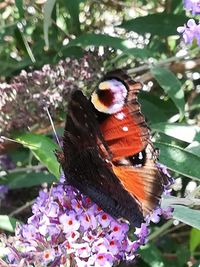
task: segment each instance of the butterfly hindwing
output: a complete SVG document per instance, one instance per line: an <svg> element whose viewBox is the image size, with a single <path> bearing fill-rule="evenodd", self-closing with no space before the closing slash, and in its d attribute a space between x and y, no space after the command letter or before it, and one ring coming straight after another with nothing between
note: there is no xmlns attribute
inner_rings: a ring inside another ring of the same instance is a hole
<svg viewBox="0 0 200 267"><path fill-rule="evenodd" d="M95 148L88 148L77 156L76 160L73 165L71 165L67 173L70 178L69 181L77 188L83 193L88 196L96 203L106 212L116 218L123 217L130 221L131 224L135 226L139 226L143 220L142 211L138 202L133 196L126 191L120 181L115 175L110 167L101 157L98 153L98 150Z"/></svg>
<svg viewBox="0 0 200 267"><path fill-rule="evenodd" d="M165 183L164 179L165 179L157 167L155 163L154 152L153 153L152 148L149 144L146 149L142 153L144 160L142 158L133 164L128 157L124 165L122 160L121 165L120 162L114 165L113 170L115 174L120 180L123 184L125 189L132 195L137 198L141 205L143 213L143 216L150 214L153 209L157 206L160 200L160 197L163 191L163 184Z"/></svg>

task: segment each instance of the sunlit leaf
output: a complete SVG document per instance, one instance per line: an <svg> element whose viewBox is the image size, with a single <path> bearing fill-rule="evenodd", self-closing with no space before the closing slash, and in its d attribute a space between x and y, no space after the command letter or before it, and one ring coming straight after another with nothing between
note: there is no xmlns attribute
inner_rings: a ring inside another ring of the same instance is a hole
<svg viewBox="0 0 200 267"><path fill-rule="evenodd" d="M44 21L43 25L44 37L45 43L47 47L49 47L49 43L48 34L49 27L50 27L52 22L51 17L54 6L56 2L56 0L47 0L44 5Z"/></svg>
<svg viewBox="0 0 200 267"><path fill-rule="evenodd" d="M200 180L200 166L199 161L200 163L200 157L199 157L188 151L180 147L173 145L165 143L158 142L154 142L156 148L157 146L160 150L159 161L170 169L179 173L197 180Z"/></svg>
<svg viewBox="0 0 200 267"><path fill-rule="evenodd" d="M193 142L188 146L184 149L198 156L199 158L200 156L200 143L196 141Z"/></svg>
<svg viewBox="0 0 200 267"><path fill-rule="evenodd" d="M24 146L29 148L38 160L44 164L44 166L46 166L50 172L54 174L58 179L59 176L59 164L56 157L54 153L56 149L59 149L58 145L49 138L43 135L36 134L30 133L26 133L16 137L16 140L21 142Z"/></svg>
<svg viewBox="0 0 200 267"><path fill-rule="evenodd" d="M153 75L161 87L162 87L166 94L168 94L170 98L171 98L178 109L182 117L184 114L185 101L184 98L184 93L181 87L181 83L173 73L169 70L164 68L159 67L155 67L151 69L151 71Z"/></svg>
<svg viewBox="0 0 200 267"><path fill-rule="evenodd" d="M200 244L200 230L193 228L192 230L191 228L189 243L190 248L190 252L193 253Z"/></svg>
<svg viewBox="0 0 200 267"><path fill-rule="evenodd" d="M17 221L18 222L20 221L12 217L5 215L0 215L0 229L5 230L10 232L14 232L16 225Z"/></svg>
<svg viewBox="0 0 200 267"><path fill-rule="evenodd" d="M191 208L185 206L177 205L172 205L172 206L174 209L173 214L173 218L178 220L182 222L200 230L200 222L199 217L200 219L200 210L191 209Z"/></svg>
<svg viewBox="0 0 200 267"><path fill-rule="evenodd" d="M93 46L97 47L101 46L110 47L124 51L130 48L131 44L131 43L124 39L118 37L114 37L107 35L102 34L86 33L70 41L67 46L79 46L84 47Z"/></svg>
<svg viewBox="0 0 200 267"><path fill-rule="evenodd" d="M151 129L156 131L158 132L162 132L165 134L183 141L186 142L190 143L196 140L200 141L199 135L200 133L200 128L197 126L193 126L180 124L174 123L156 123L158 124L153 124L151 125Z"/></svg>

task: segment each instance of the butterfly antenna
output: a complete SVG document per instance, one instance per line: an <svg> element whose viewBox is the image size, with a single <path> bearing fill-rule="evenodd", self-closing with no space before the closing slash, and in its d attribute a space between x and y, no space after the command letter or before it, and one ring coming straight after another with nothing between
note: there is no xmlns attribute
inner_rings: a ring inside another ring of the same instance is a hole
<svg viewBox="0 0 200 267"><path fill-rule="evenodd" d="M44 107L45 111L46 111L50 121L50 123L52 127L56 140L60 148L62 149L62 147L57 134L56 132L52 118L47 107Z"/></svg>

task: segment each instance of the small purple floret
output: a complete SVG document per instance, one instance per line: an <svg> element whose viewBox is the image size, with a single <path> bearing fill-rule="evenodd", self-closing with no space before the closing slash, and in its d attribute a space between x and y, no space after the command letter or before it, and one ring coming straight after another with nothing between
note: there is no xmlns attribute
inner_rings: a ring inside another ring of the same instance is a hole
<svg viewBox="0 0 200 267"><path fill-rule="evenodd" d="M183 35L183 38L186 44L192 44L193 40L197 39L197 43L200 47L200 25L199 23L197 24L194 19L189 19L187 23L188 24L177 28L177 31Z"/></svg>
<svg viewBox="0 0 200 267"><path fill-rule="evenodd" d="M6 185L0 185L0 200L3 200L8 192L9 189L8 188Z"/></svg>
<svg viewBox="0 0 200 267"><path fill-rule="evenodd" d="M184 6L186 10L191 11L192 11L192 13L193 15L198 14L200 14L200 0L184 0Z"/></svg>

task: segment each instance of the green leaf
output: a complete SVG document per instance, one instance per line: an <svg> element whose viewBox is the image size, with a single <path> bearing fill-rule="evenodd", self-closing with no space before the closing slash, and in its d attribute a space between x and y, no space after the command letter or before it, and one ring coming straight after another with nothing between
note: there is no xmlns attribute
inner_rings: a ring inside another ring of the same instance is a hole
<svg viewBox="0 0 200 267"><path fill-rule="evenodd" d="M12 173L8 174L5 176L6 180L6 185L11 189L26 188L43 184L43 183L47 183L50 184L57 181L57 179L51 174L43 172L19 172L15 173Z"/></svg>
<svg viewBox="0 0 200 267"><path fill-rule="evenodd" d="M192 228L190 233L190 237L189 242L190 252L193 253L200 244L200 230L193 228Z"/></svg>
<svg viewBox="0 0 200 267"><path fill-rule="evenodd" d="M186 150L194 154L194 155L198 155L196 156L200 157L200 143L196 141L194 141L194 142L190 144L190 145L185 148Z"/></svg>
<svg viewBox="0 0 200 267"><path fill-rule="evenodd" d="M153 35L157 35L162 37L166 37L170 35L177 35L177 27L184 24L186 20L186 16L182 15L169 14L165 13L154 13L156 14L152 14L127 21L124 21L121 25L117 26L120 27L124 28L129 31L133 31L137 32L141 34L150 33Z"/></svg>
<svg viewBox="0 0 200 267"><path fill-rule="evenodd" d="M158 124L153 124L151 125L151 129L158 132L161 132L169 136L176 138L185 142L191 143L192 142L196 140L200 141L199 136L200 132L200 128L197 126L193 126L174 123L156 123Z"/></svg>
<svg viewBox="0 0 200 267"><path fill-rule="evenodd" d="M14 163L18 166L25 166L31 162L29 162L30 158L29 159L30 155L30 150L27 148L21 147L19 148L8 152L8 154Z"/></svg>
<svg viewBox="0 0 200 267"><path fill-rule="evenodd" d="M182 117L183 115L184 117L184 108L185 106L184 93L181 87L181 83L180 82L174 74L169 70L164 68L159 67L155 67L151 69L151 71L153 75L161 87L162 87L166 94L168 94L178 109Z"/></svg>
<svg viewBox="0 0 200 267"><path fill-rule="evenodd" d="M121 54L127 54L125 55L131 56L137 58L141 58L145 59L150 57L151 55L151 51L147 50L149 49L143 48L144 49L136 48L131 48L129 49L128 49L122 52L124 53Z"/></svg>
<svg viewBox="0 0 200 267"><path fill-rule="evenodd" d="M141 257L149 266L154 267L162 267L166 266L165 263L165 261L161 254L161 253L157 248L156 246L152 244L149 244L144 247L145 248L140 249L139 253Z"/></svg>
<svg viewBox="0 0 200 267"><path fill-rule="evenodd" d="M24 14L23 4L23 0L15 0L15 4L18 10L20 18L23 18Z"/></svg>
<svg viewBox="0 0 200 267"><path fill-rule="evenodd" d="M200 219L199 221L200 215L200 210L197 210L191 209L187 207L179 205L172 205L172 206L174 209L173 214L173 218L178 220L182 222L200 230Z"/></svg>
<svg viewBox="0 0 200 267"><path fill-rule="evenodd" d="M124 64L122 63L127 63L127 60L131 58L135 58L146 59L153 55L152 54L148 49L144 48L143 49L137 48L129 48L131 49L127 49L123 50L123 52L116 56L112 59L107 62L106 63L106 69L110 69L114 67L112 66L118 64L120 66Z"/></svg>
<svg viewBox="0 0 200 267"><path fill-rule="evenodd" d="M178 247L176 251L177 261L178 261L176 267L177 265L181 267L185 266L185 263L189 260L190 256L189 250L187 246L182 244L182 245Z"/></svg>
<svg viewBox="0 0 200 267"><path fill-rule="evenodd" d="M181 0L175 0L177 1L173 1L171 6L171 10L173 10L173 13L176 14L182 12L183 12L183 1Z"/></svg>
<svg viewBox="0 0 200 267"><path fill-rule="evenodd" d="M123 50L123 52L116 56L112 59L107 62L106 65L106 69L110 69L113 68L113 65L119 64L119 66L123 65L123 63L127 63L127 60L131 58L135 58L146 59L153 55L152 54L148 49L144 48L143 49L137 48L129 48L131 49L127 49Z"/></svg>
<svg viewBox="0 0 200 267"><path fill-rule="evenodd" d="M52 22L51 17L55 3L56 3L56 0L47 0L44 5L44 21L43 25L44 37L45 43L47 47L49 47L49 43L48 34L49 27L50 27Z"/></svg>
<svg viewBox="0 0 200 267"><path fill-rule="evenodd" d="M22 41L23 39L24 46L26 49L26 51L30 58L32 62L33 63L37 62L36 61L30 46L29 44L26 36L23 32L19 31L21 35Z"/></svg>
<svg viewBox="0 0 200 267"><path fill-rule="evenodd" d="M76 35L80 35L81 31L80 27L79 14L79 8L80 0L66 0L68 1L64 1L64 3L66 6L69 12L70 16L71 27L70 32Z"/></svg>
<svg viewBox="0 0 200 267"><path fill-rule="evenodd" d="M187 176L197 180L200 180L200 166L199 161L200 163L200 157L199 157L188 151L180 147L173 145L165 143L158 142L154 142L156 148L157 146L160 150L159 161L170 169L185 176Z"/></svg>
<svg viewBox="0 0 200 267"><path fill-rule="evenodd" d="M129 49L131 44L127 40L117 37L110 37L112 36L101 34L87 33L75 38L77 39L72 40L68 43L67 47L72 46L79 46L84 47L93 46L97 47L101 46L110 47L124 51L128 49Z"/></svg>
<svg viewBox="0 0 200 267"><path fill-rule="evenodd" d="M68 57L72 57L79 58L83 57L84 53L82 48L80 47L75 46L69 47L63 46L65 47L62 47L61 51L63 56Z"/></svg>
<svg viewBox="0 0 200 267"><path fill-rule="evenodd" d="M139 103L141 103L141 107L142 111L149 122L154 123L162 122L166 121L173 116L175 112L177 112L176 108L172 101L170 99L167 101L161 100L158 96L151 94L153 93L148 93L141 91L139 94Z"/></svg>
<svg viewBox="0 0 200 267"><path fill-rule="evenodd" d="M197 261L195 264L194 263L192 267L199 267L200 265L200 261Z"/></svg>
<svg viewBox="0 0 200 267"><path fill-rule="evenodd" d="M59 175L59 164L55 155L54 152L57 149L59 149L58 145L55 143L49 138L43 135L30 133L24 133L26 134L18 135L16 138L17 141L21 142L24 146L29 148L37 159L44 164L52 174L54 174L58 179Z"/></svg>
<svg viewBox="0 0 200 267"><path fill-rule="evenodd" d="M12 217L5 215L0 215L0 229L11 232L14 232L16 225L17 222L19 222L18 220Z"/></svg>

